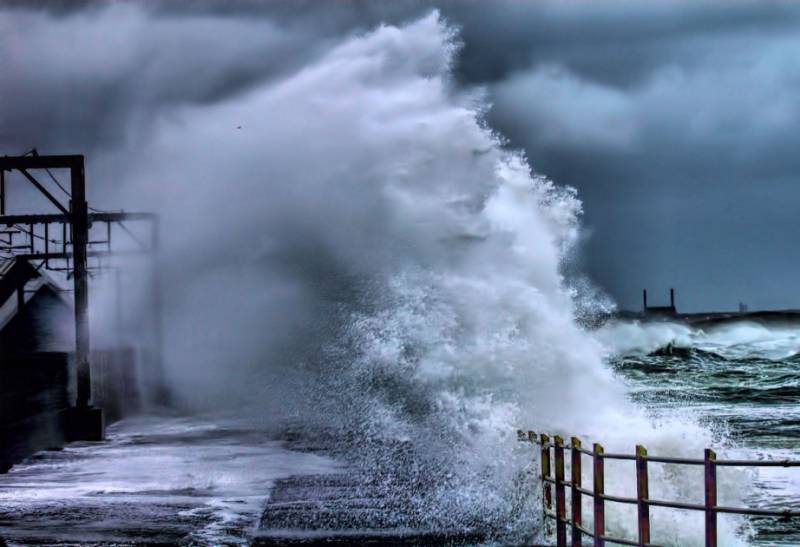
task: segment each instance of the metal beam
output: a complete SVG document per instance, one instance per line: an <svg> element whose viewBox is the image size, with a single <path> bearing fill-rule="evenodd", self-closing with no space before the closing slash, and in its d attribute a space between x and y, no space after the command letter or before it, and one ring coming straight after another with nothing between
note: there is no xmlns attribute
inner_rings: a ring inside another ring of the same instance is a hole
<svg viewBox="0 0 800 547"><path fill-rule="evenodd" d="M73 258L75 254L67 252L48 252L44 253L37 253L15 254L14 256L21 259L32 260L64 260ZM150 250L126 250L124 251L90 250L86 253L88 257L131 256L148 254ZM20 248L26 248L29 246L25 245Z"/></svg>
<svg viewBox="0 0 800 547"><path fill-rule="evenodd" d="M158 215L155 213L143 212L104 212L100 213L90 213L88 216L90 222L108 222L133 221L143 220L154 221L158 220Z"/></svg>
<svg viewBox="0 0 800 547"><path fill-rule="evenodd" d="M26 215L0 215L0 225L11 226L18 224L30 224L67 223L71 223L71 216L66 214L30 214ZM158 215L154 213L140 212L109 212L105 213L88 213L89 223L98 222L142 221L141 220L153 221L157 220Z"/></svg>
<svg viewBox="0 0 800 547"><path fill-rule="evenodd" d="M62 168L72 169L79 166L83 166L84 157L81 155L31 155L27 156L0 156L0 169L4 170L27 169L42 169L47 168L51 169Z"/></svg>
<svg viewBox="0 0 800 547"><path fill-rule="evenodd" d="M89 302L89 295L87 263L87 248L89 236L88 204L86 200L83 159L81 155L80 162L71 165L70 171L71 193L72 198L70 202L74 260L73 272L75 311L77 382L77 407L86 408L90 406L91 400L91 373L89 360L90 350L90 335L88 314Z"/></svg>
<svg viewBox="0 0 800 547"><path fill-rule="evenodd" d="M21 215L4 215L0 216L0 225L11 226L18 224L35 224L60 223L69 223L71 218L67 215L61 214L25 214Z"/></svg>

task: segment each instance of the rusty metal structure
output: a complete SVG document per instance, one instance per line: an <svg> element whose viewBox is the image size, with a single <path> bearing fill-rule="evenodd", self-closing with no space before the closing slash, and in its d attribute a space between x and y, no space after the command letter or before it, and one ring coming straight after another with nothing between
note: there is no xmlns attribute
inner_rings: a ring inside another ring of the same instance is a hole
<svg viewBox="0 0 800 547"><path fill-rule="evenodd" d="M592 450L584 449L579 438L573 436L568 447L562 437L518 430L518 439L538 446L541 470L543 514L545 521L555 521L556 543L557 547L581 547L584 537L591 538L594 547L603 547L608 544L648 547L659 547L651 542L650 507L659 507L683 510L701 511L705 513L705 547L717 547L717 516L722 513L787 519L800 518L800 510L777 510L742 507L727 507L717 505L717 467L800 467L799 460L718 460L713 449L705 449L703 459L654 456L648 455L646 448L638 444L634 454L606 453L600 443L595 443ZM648 466L650 462L671 465L704 467L704 504L650 499L648 485ZM612 495L605 493L605 460L633 461L635 467L637 490L636 498ZM606 535L605 502L636 505L638 536L636 540ZM585 455L592 459L593 489L583 488L581 476L582 459ZM593 499L592 525L584 524L581 504L583 495ZM568 448L570 453L571 480L565 480L565 452ZM570 497L570 513L566 509L567 490ZM552 473L551 462L555 461L555 474ZM553 510L553 489L555 493L555 510Z"/></svg>
<svg viewBox="0 0 800 547"><path fill-rule="evenodd" d="M112 244L113 227L117 226L139 245L136 253L155 254L158 241L158 217L151 213L107 212L91 208L87 202L84 155L40 155L34 150L23 156L0 156L0 260L32 265L36 268L65 273L72 286L74 296L75 358L77 374L77 394L74 411L76 437L94 441L103 437L102 410L92 408L90 355L91 345L89 315L89 278L91 271L104 268L99 262L92 267L90 260L115 254ZM10 173L19 173L29 183L52 205L56 212L25 214L7 214L9 201L7 187ZM148 223L150 235L149 242L142 242L125 226L125 222ZM51 170L66 170L69 174L69 189L60 183ZM69 198L64 204L48 188L54 184ZM24 282L15 286L19 296L19 306L24 305ZM93 241L89 235L97 232L100 226L105 237ZM47 174L50 184L42 184L39 173ZM13 280L0 278L0 283L10 284Z"/></svg>

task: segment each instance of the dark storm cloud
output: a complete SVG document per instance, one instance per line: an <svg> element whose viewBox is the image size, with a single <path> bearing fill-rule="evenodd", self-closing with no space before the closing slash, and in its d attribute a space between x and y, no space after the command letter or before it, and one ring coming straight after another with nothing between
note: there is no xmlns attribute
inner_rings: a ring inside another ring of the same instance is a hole
<svg viewBox="0 0 800 547"><path fill-rule="evenodd" d="M789 4L744 2L687 2L653 3L617 1L604 3L588 2L495 2L492 8L478 4L446 4L444 8L464 28L463 76L467 81L482 82L502 80L514 71L528 69L531 65L557 63L595 80L623 85L635 82L647 75L655 64L667 62L692 62L698 55L696 39L713 39L715 35L736 32L770 33L797 30L798 10Z"/></svg>
<svg viewBox="0 0 800 547"><path fill-rule="evenodd" d="M18 152L36 145L42 149L91 150L125 145L130 134L148 121L137 117L166 107L217 102L301 65L323 41L312 39L301 29L286 30L267 20L220 19L204 15L188 15L184 18L156 17L135 6L121 4L103 7L92 4L84 9L56 9L55 13L29 9L6 11L2 24L5 44L0 62L4 78L0 94L3 103L0 145L5 151Z"/></svg>
<svg viewBox="0 0 800 547"><path fill-rule="evenodd" d="M800 266L800 256L789 241L800 225L794 212L800 193L795 187L800 167L798 125L800 121L800 21L797 8L784 4L633 5L585 9L544 9L530 36L519 30L536 17L529 13L491 19L482 27L465 25L464 80L487 80L494 105L489 121L516 145L525 148L534 167L561 182L578 187L586 205L586 217L591 233L585 256L588 269L624 306L637 306L640 286L663 291L673 284L678 287L684 309L733 308L739 300L749 301L752 307L788 307L800 305L800 297L793 295L791 279ZM517 52L494 66L487 59L503 57L490 50L471 55L469 43L499 45L487 37L470 42L470 32L489 33L510 44L506 49Z"/></svg>
<svg viewBox="0 0 800 547"><path fill-rule="evenodd" d="M487 122L527 152L534 168L561 183L577 186L584 201L589 234L583 261L592 276L625 306L636 306L641 286L657 290L676 285L680 303L692 308L731 307L741 298L755 307L800 307L800 298L789 295L800 260L789 239L800 227L795 210L800 197L797 187L800 106L800 6L782 2L439 2L435 4L447 19L460 28L463 45L455 77L460 86L484 85L493 104ZM128 4L93 2L7 2L0 25L0 146L5 154L32 148L63 151L125 150L146 134L150 117L177 107L223 101L301 67L344 34L364 31L382 22L399 23L429 12L433 2L285 2L246 0L171 2Z"/></svg>

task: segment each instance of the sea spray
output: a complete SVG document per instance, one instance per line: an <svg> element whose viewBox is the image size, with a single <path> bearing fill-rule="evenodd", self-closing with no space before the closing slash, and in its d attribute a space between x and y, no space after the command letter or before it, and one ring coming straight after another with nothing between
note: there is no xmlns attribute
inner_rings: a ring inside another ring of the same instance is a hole
<svg viewBox="0 0 800 547"><path fill-rule="evenodd" d="M487 107L479 91L459 92L449 80L457 49L456 33L434 13L405 27L385 26L346 39L297 71L247 91L231 102L171 110L156 121L140 144L139 161L123 174L131 201L163 212L167 324L167 366L176 392L186 404L199 408L235 406L275 423L289 419L336 431L344 451L386 486L386 496L403 498L423 526L484 527L502 537L520 537L541 525L535 502L520 503L521 495L535 486L523 477L532 464L530 448L518 444L514 433L519 426L602 442L607 450L631 452L638 442L657 454L698 456L712 435L691 421L653 423L641 408L628 401L626 388L604 363L604 346L575 322L576 313L588 306L576 301L561 268L578 240L581 205L575 193L531 172L523 156L508 149L481 121ZM702 516L653 511L653 541L675 545L701 544ZM651 491L656 498L696 501L702 496L701 474L652 467ZM608 464L608 491L621 496L636 492L630 466ZM636 524L629 509L608 504L608 530L633 536ZM735 523L723 520L725 545L735 545ZM725 492L722 499L736 499L737 492Z"/></svg>

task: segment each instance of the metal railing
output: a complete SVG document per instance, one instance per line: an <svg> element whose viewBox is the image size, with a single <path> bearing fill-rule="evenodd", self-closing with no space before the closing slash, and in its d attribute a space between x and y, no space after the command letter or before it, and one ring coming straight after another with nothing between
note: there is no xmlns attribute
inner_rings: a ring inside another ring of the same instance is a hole
<svg viewBox="0 0 800 547"><path fill-rule="evenodd" d="M800 460L717 460L714 450L705 449L703 459L650 456L644 446L637 444L635 454L605 453L602 445L594 443L592 451L582 447L579 437L572 437L570 445L566 446L561 436L551 438L547 435L518 430L518 439L539 445L540 452L543 512L545 517L556 521L556 546L567 547L568 527L572 547L581 547L584 536L592 538L594 547L604 547L606 543L646 547L659 547L650 540L650 507L661 507L705 512L705 547L717 547L717 515L721 513L781 518L787 519L800 517L800 510L779 510L717 506L717 467L800 467ZM704 486L705 502L701 504L649 499L648 466L649 462L678 465L703 466L705 474ZM637 494L635 498L605 494L605 460L627 460L635 463ZM605 533L605 502L636 505L637 509L638 539L634 540L610 536ZM582 460L585 455L592 458L593 482L592 490L582 486ZM592 497L593 523L591 530L583 524L582 496ZM565 478L565 450L570 452L571 480ZM570 511L567 511L566 489L570 489ZM555 510L553 510L553 489L555 493Z"/></svg>

